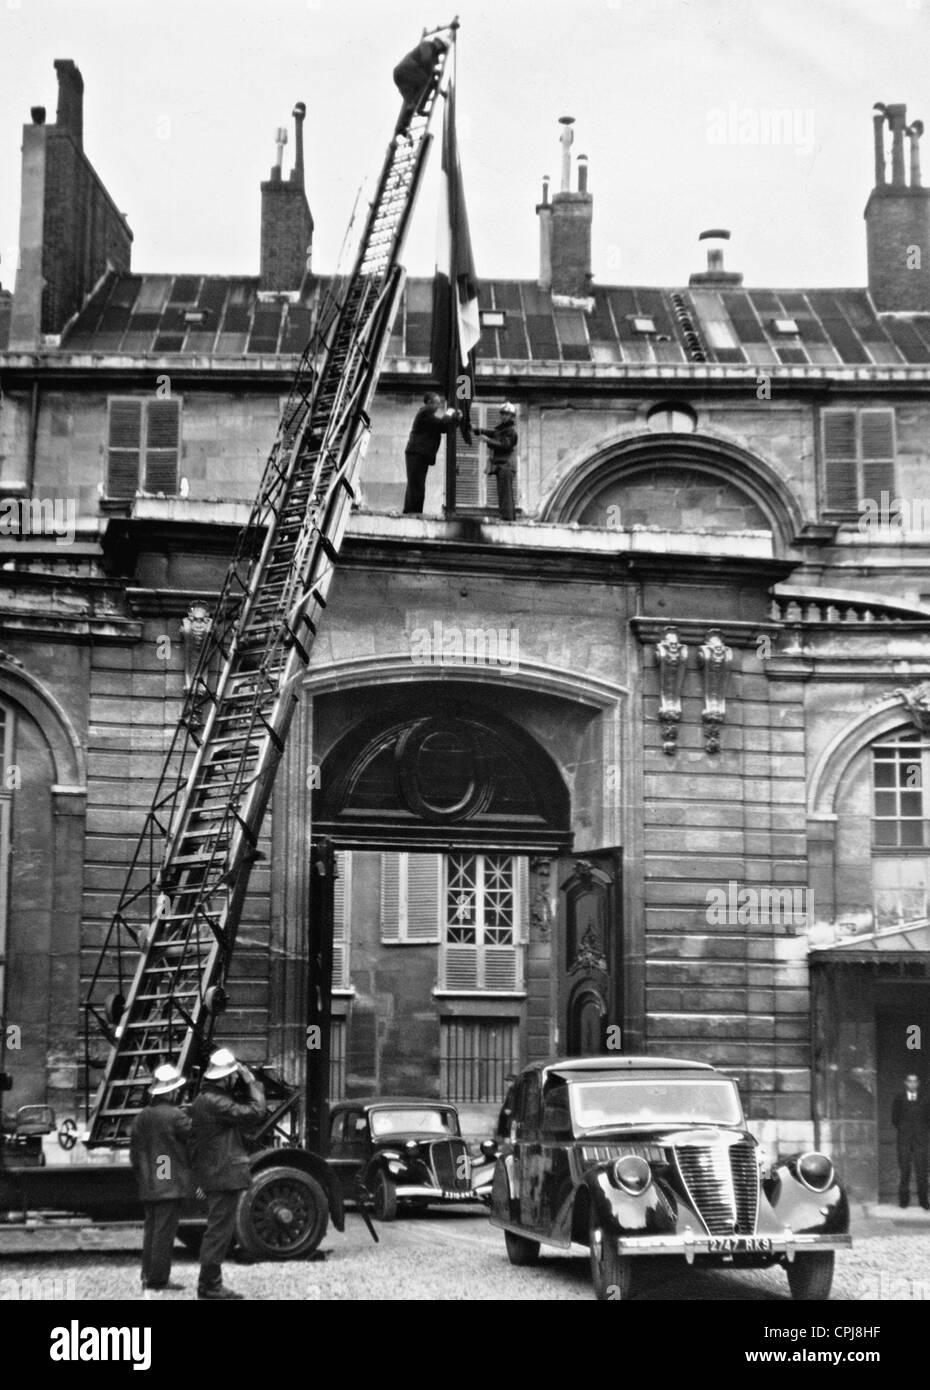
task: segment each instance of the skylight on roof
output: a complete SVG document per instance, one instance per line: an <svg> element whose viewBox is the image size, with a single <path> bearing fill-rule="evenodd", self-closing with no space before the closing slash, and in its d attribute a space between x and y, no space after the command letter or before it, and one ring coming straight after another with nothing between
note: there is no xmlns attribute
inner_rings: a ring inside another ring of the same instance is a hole
<svg viewBox="0 0 930 1390"><path fill-rule="evenodd" d="M480 322L482 327L497 328L503 328L506 324L506 315L503 310L493 309L485 309L480 311Z"/></svg>
<svg viewBox="0 0 930 1390"><path fill-rule="evenodd" d="M654 319L650 316L630 316L629 321L634 332L640 334L648 334L655 333L656 329Z"/></svg>
<svg viewBox="0 0 930 1390"><path fill-rule="evenodd" d="M777 334L787 336L794 336L798 335L799 331L797 323L795 319L786 317L779 318L777 317L772 320L772 328Z"/></svg>

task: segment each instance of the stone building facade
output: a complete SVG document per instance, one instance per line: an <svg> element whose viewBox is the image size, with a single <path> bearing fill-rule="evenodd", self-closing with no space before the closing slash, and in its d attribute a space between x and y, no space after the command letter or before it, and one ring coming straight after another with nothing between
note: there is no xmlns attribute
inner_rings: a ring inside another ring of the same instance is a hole
<svg viewBox="0 0 930 1390"><path fill-rule="evenodd" d="M709 234L708 265L676 288L597 285L590 274L592 195L563 135L563 186L538 204L541 255L536 279L483 282L477 417L491 420L504 398L518 405L518 519L498 521L483 446L459 450L456 511L443 510L441 466L431 470L424 516L401 516L405 434L429 378L429 282L409 280L376 401L358 501L273 800L241 930L222 1035L251 1059L271 1058L297 1081L304 1065L312 840L326 835L339 850L333 992L332 1093L417 1092L457 1099L476 1133L491 1119L511 1070L550 1053L613 1049L708 1059L736 1075L753 1125L773 1155L817 1143L833 1151L861 1197L890 1188L890 1097L902 1071L924 1071L919 1041L930 1036L930 808L922 781L930 750L930 504L922 495L928 468L930 317L923 290L929 231L915 128L891 106L876 124L876 183L866 211L870 285L846 290L751 289L723 265L723 234ZM24 132L22 258L0 360L0 684L4 769L0 799L0 964L14 1104L46 1099L62 1114L79 1106L84 1057L80 1003L171 733L202 622L248 508L324 284L309 268L311 228L300 163L263 183L262 278L132 274L128 227L99 228L79 267L49 240L58 194L34 174L33 147L59 138L36 109ZM80 74L61 64L58 122L80 160Z"/></svg>

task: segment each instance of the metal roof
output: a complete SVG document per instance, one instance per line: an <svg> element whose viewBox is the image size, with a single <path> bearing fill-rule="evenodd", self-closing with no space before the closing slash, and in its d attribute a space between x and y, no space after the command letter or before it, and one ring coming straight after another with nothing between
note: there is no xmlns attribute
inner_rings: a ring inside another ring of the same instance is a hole
<svg viewBox="0 0 930 1390"><path fill-rule="evenodd" d="M843 939L831 944L812 948L810 954L811 958L822 958L826 961L871 962L884 955L917 961L922 953L930 957L930 919L919 920L892 928Z"/></svg>
<svg viewBox="0 0 930 1390"><path fill-rule="evenodd" d="M480 287L480 307L503 316L503 324L483 325L479 359L513 362L606 363L651 366L698 363L755 366L901 366L930 364L930 314L878 314L865 288L801 290L695 286L680 289L593 285L588 308L556 299L534 281L487 280ZM187 275L135 275L107 274L62 336L62 350L139 356L173 354L230 357L300 353L309 335L316 293L325 281L316 280L310 298L294 304L285 297L260 296L258 278ZM427 358L429 353L432 280L409 279L388 350L388 357Z"/></svg>

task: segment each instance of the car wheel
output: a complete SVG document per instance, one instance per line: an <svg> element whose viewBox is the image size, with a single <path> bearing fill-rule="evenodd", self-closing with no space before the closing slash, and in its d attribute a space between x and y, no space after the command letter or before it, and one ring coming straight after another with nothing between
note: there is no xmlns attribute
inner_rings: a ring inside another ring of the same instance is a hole
<svg viewBox="0 0 930 1390"><path fill-rule="evenodd" d="M240 1244L252 1257L268 1259L289 1259L305 1257L315 1251L327 1231L329 1208L326 1193L315 1179L300 1169L282 1165L263 1170L254 1177L250 1188L243 1193L238 1208L236 1230Z"/></svg>
<svg viewBox="0 0 930 1390"><path fill-rule="evenodd" d="M829 1298L833 1280L835 1256L833 1251L798 1253L792 1262L787 1265L786 1270L788 1282L792 1297L795 1301L823 1301Z"/></svg>
<svg viewBox="0 0 930 1390"><path fill-rule="evenodd" d="M382 1222L391 1222L397 1217L398 1204L396 1185L388 1174L381 1170L375 1179L373 1199L375 1218Z"/></svg>
<svg viewBox="0 0 930 1390"><path fill-rule="evenodd" d="M526 1266L534 1264L538 1261L540 1250L540 1242L521 1236L508 1230L504 1232L507 1255L511 1264L517 1266Z"/></svg>
<svg viewBox="0 0 930 1390"><path fill-rule="evenodd" d="M631 1297L633 1282L633 1263L631 1258L622 1256L617 1252L614 1235L602 1230L592 1212L589 1231L589 1249L592 1281L597 1299L603 1301L622 1301Z"/></svg>

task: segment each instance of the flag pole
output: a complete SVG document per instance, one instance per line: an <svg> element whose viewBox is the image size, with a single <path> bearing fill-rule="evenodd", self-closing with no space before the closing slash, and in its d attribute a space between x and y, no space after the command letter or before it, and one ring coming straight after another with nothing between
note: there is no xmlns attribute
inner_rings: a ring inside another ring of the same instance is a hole
<svg viewBox="0 0 930 1390"><path fill-rule="evenodd" d="M457 408L458 342L456 303L458 293L454 264L450 264L450 292L452 296L452 311L449 315L449 329L450 339L447 357L448 367L447 380L444 384L447 407ZM453 516L456 510L457 448L458 423L446 433L445 489L444 514ZM450 91L454 94L457 75L457 16L452 28L452 63L451 82L447 85L444 93L447 104L444 114L444 123L448 121L448 104ZM445 129L443 135L443 147L445 150Z"/></svg>

